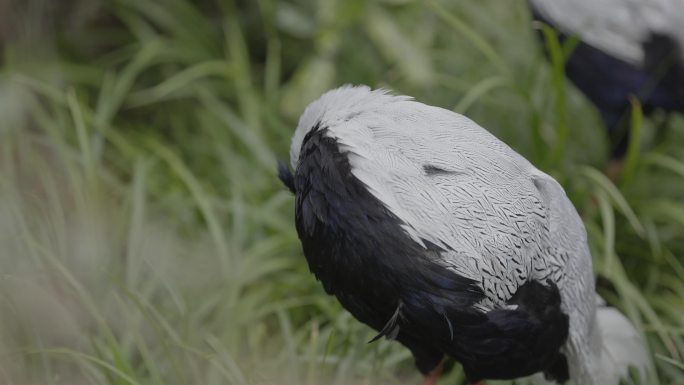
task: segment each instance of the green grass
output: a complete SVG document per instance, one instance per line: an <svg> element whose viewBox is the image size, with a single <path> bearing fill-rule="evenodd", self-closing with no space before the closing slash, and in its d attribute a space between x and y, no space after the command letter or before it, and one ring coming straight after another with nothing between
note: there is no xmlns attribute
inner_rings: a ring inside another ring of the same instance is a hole
<svg viewBox="0 0 684 385"><path fill-rule="evenodd" d="M387 341L365 344L375 334L341 309L308 272L293 225L293 199L275 178L275 159L287 159L290 138L303 107L326 89L348 82L383 86L468 115L562 182L586 223L602 296L632 319L649 343L653 369L646 384L684 384L684 118L672 117L667 132L657 131L635 103L633 133L640 139L630 145L624 174L616 184L604 176L606 139L595 110L562 78L564 48L546 31L547 43L554 53L552 66L542 57L524 2L407 0L243 1L114 0L98 3L96 12L76 12L67 1L54 17L55 31L31 32L48 23L28 11L13 22L21 37L4 42L0 94L0 384L377 384L420 383L407 350ZM464 383L463 373L457 366L441 384Z"/></svg>

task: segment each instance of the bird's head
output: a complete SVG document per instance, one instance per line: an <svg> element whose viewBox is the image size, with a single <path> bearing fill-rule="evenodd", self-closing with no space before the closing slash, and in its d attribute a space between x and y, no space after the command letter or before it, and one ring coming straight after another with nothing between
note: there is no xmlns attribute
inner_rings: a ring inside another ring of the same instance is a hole
<svg viewBox="0 0 684 385"><path fill-rule="evenodd" d="M294 193L294 178L297 168L301 149L306 140L308 134L316 130L344 127L344 123L358 117L365 112L372 111L377 107L395 101L412 99L406 96L394 96L384 89L377 89L373 90L369 87L364 85L345 85L338 88L328 91L307 106L300 118L292 139L290 150L290 168L281 161L278 166L278 173L280 180Z"/></svg>

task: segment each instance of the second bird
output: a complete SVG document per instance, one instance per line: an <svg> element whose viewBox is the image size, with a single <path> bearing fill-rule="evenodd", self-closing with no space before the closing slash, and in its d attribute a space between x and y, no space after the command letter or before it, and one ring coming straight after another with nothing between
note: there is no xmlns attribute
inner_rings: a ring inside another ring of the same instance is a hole
<svg viewBox="0 0 684 385"><path fill-rule="evenodd" d="M618 161L625 155L629 138L630 95L639 100L647 116L660 109L667 114L674 112L684 113L684 0L530 0L534 19L555 28L561 43L576 38L579 42L566 59L565 70L568 77L588 98L598 109L608 132L611 144L611 158Z"/></svg>

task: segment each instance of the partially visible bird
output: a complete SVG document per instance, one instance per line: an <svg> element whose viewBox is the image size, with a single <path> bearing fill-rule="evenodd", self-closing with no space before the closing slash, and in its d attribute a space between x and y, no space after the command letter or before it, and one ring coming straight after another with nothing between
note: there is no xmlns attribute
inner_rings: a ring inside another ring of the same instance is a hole
<svg viewBox="0 0 684 385"><path fill-rule="evenodd" d="M290 167L280 164L279 177L295 195L296 226L310 270L353 316L379 332L375 339L384 337L397 340L412 352L418 369L427 376L424 384L436 384L445 355L460 362L471 384L486 379L510 379L541 373L560 384L569 378L580 385L617 385L629 365L643 365L646 353L636 330L620 312L598 304L584 225L559 184L476 123L453 112L363 86L345 86L326 93L306 108L294 133L290 151Z"/></svg>
<svg viewBox="0 0 684 385"><path fill-rule="evenodd" d="M684 0L529 0L535 20L546 24L557 30L561 43L571 38L579 38L579 44L571 52L565 64L566 75L587 97L598 109L611 139L611 159L620 159L625 155L629 138L630 95L636 97L642 105L646 116L657 110L669 112L684 112Z"/></svg>

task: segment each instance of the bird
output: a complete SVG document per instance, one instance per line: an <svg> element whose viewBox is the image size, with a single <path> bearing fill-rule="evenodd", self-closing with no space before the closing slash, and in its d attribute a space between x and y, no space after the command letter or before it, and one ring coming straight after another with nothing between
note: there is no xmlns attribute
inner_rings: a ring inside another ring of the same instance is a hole
<svg viewBox="0 0 684 385"><path fill-rule="evenodd" d="M598 109L610 141L610 160L624 159L629 142L630 98L635 98L641 103L644 115L648 116L659 110L669 114L675 112L684 113L684 0L529 0L533 21L553 27L562 45L570 39L578 39L576 46L565 59L565 74L571 81Z"/></svg>
<svg viewBox="0 0 684 385"><path fill-rule="evenodd" d="M489 379L510 379L543 374L545 380L563 384L568 378L581 385L617 385L629 366L643 367L647 355L640 335L626 317L615 309L604 305L596 293L585 227L561 185L472 120L449 110L423 104L409 97L362 85L347 85L328 91L305 108L292 137L289 165L280 162L277 176L294 195L295 225L308 266L328 294L333 295L357 320L378 331L372 342L382 337L396 341L410 350L426 385L435 385L447 359L460 362L470 385Z"/></svg>

